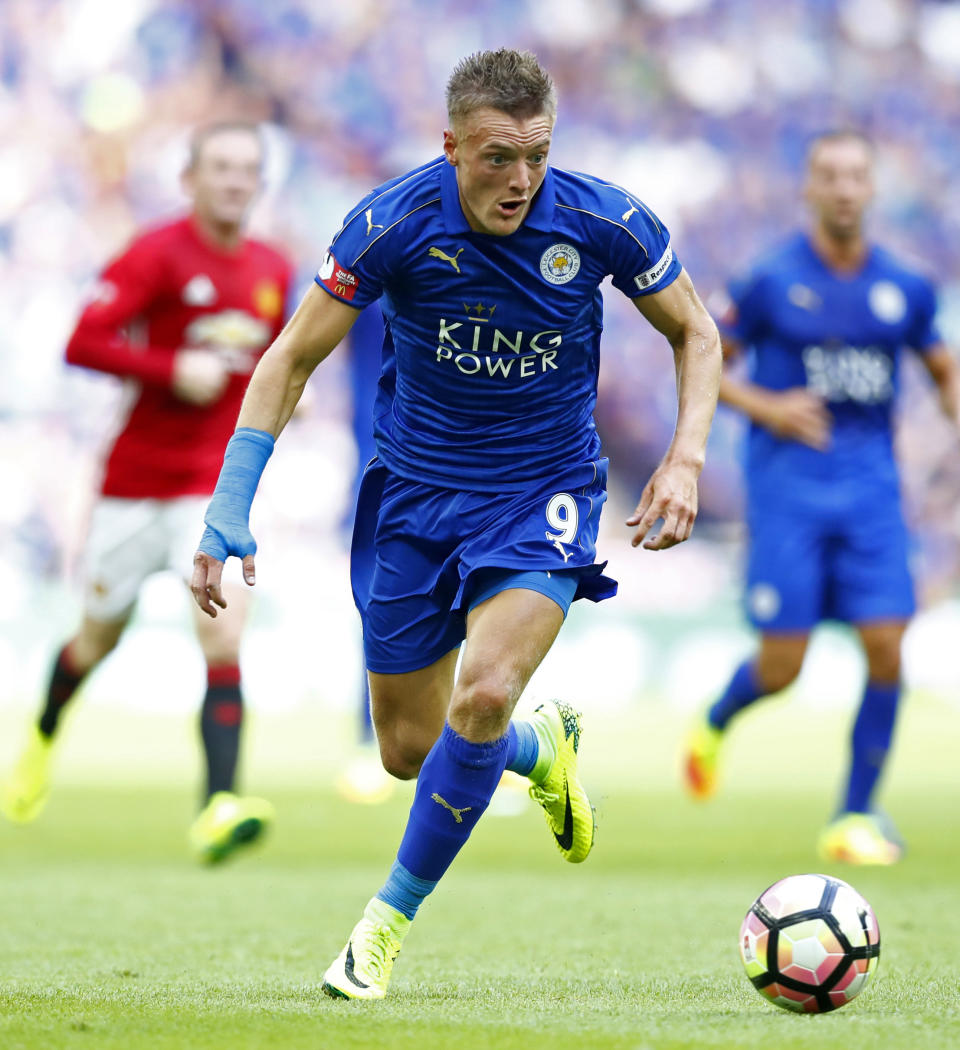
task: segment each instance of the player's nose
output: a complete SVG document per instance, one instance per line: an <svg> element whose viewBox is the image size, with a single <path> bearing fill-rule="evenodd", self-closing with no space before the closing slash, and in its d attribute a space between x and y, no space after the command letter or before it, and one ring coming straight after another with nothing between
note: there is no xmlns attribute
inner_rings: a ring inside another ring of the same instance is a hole
<svg viewBox="0 0 960 1050"><path fill-rule="evenodd" d="M520 193L524 193L530 188L531 184L530 174L525 161L520 160L511 166L510 177L510 189Z"/></svg>

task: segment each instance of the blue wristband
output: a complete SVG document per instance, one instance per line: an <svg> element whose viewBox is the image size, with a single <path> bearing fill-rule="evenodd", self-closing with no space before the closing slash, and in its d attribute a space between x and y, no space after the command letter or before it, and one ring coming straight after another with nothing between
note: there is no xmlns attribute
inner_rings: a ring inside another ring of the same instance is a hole
<svg viewBox="0 0 960 1050"><path fill-rule="evenodd" d="M200 541L199 550L221 561L232 555L240 558L256 553L257 545L249 529L249 513L260 478L274 447L275 439L271 434L254 428L240 427L235 432L228 443L218 481L204 518L206 527Z"/></svg>

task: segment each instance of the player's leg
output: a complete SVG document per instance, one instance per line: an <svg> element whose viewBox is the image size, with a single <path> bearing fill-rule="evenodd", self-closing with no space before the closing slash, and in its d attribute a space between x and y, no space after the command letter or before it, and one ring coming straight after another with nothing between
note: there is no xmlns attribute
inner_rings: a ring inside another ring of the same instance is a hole
<svg viewBox="0 0 960 1050"><path fill-rule="evenodd" d="M366 666L362 663L359 677L357 721L357 743L336 779L337 792L349 802L372 805L384 802L393 794L394 780L385 769L380 758L376 733L374 728L370 687Z"/></svg>
<svg viewBox="0 0 960 1050"><path fill-rule="evenodd" d="M782 633L762 633L758 651L737 668L720 697L709 707L704 717L692 727L686 743L683 769L686 786L693 797L706 800L715 793L718 783L719 761L724 735L734 718L758 700L776 694L791 685L800 672L809 643L810 631Z"/></svg>
<svg viewBox="0 0 960 1050"><path fill-rule="evenodd" d="M273 819L273 807L263 799L239 795L236 789L237 772L244 720L244 709L240 665L240 646L251 603L251 596L243 584L234 582L223 585L228 607L212 619L193 606L192 612L196 634L206 665L206 686L200 712L200 731L205 763L205 787L201 811L189 830L190 843L200 859L208 863L220 862L238 848L258 839Z"/></svg>
<svg viewBox="0 0 960 1050"><path fill-rule="evenodd" d="M871 491L870 513L851 513L843 519L842 542L838 542L834 573L836 582L831 611L838 618L856 626L868 661L867 681L851 734L851 757L838 812L822 833L817 846L823 859L862 864L894 864L903 853L903 844L889 820L876 812L874 799L893 737L900 692L901 650L903 635L915 608L913 583L909 569L909 543L896 488Z"/></svg>
<svg viewBox="0 0 960 1050"><path fill-rule="evenodd" d="M900 673L902 640L907 626L906 620L856 625L866 654L868 671L866 683L851 734L849 766L839 815L829 824L821 836L818 849L825 858L863 864L889 864L899 860L904 846L889 821L876 811L875 797L892 744L901 691Z"/></svg>
<svg viewBox="0 0 960 1050"><path fill-rule="evenodd" d="M43 706L38 719L28 730L27 741L4 786L0 801L5 816L17 823L27 823L39 816L49 796L52 768L54 737L57 732L63 710L76 694L85 678L115 647L129 619L129 614L117 619L99 620L89 615L84 616L77 632L57 653L49 677Z"/></svg>
<svg viewBox="0 0 960 1050"><path fill-rule="evenodd" d="M538 592L516 589L500 592L469 613L462 666L442 728L420 766L414 799L396 859L386 883L370 902L342 952L324 975L324 990L337 997L380 998L385 994L393 964L420 903L436 886L487 807L505 767L508 746L507 731L514 706L532 674L549 649L563 621L563 612L553 600ZM415 775L419 751L429 730L407 718L394 721L393 733L380 735L387 768L401 775ZM435 697L451 679L451 653L418 675L421 686L431 683ZM380 709L380 685L384 675L372 676L375 719ZM417 699L405 696L404 707L412 711Z"/></svg>
<svg viewBox="0 0 960 1050"><path fill-rule="evenodd" d="M83 680L116 645L131 616L142 583L150 573L163 566L162 542L152 501L103 498L94 505L84 551L83 618L76 634L59 650L51 670L42 709L37 723L29 728L27 742L0 795L0 806L10 819L24 824L40 814L49 793L54 741L61 729L60 718L64 708L76 695Z"/></svg>
<svg viewBox="0 0 960 1050"><path fill-rule="evenodd" d="M684 784L691 796L704 801L717 790L720 753L725 732L735 717L758 700L786 688L795 678L801 668L811 630L821 617L827 565L820 518L802 507L788 508L753 499L748 506L749 535L745 605L748 618L761 635L758 651L738 666L720 696L694 723L685 739L681 767Z"/></svg>

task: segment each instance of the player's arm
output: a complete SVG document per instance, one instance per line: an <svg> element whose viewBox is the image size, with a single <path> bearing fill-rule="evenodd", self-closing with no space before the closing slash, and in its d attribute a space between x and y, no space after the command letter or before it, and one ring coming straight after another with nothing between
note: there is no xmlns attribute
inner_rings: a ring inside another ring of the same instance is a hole
<svg viewBox="0 0 960 1050"><path fill-rule="evenodd" d="M944 344L936 344L920 356L937 389L941 406L945 414L956 427L960 430L960 365L951 351Z"/></svg>
<svg viewBox="0 0 960 1050"><path fill-rule="evenodd" d="M138 241L108 265L100 276L90 300L80 315L65 351L66 362L124 378L133 378L145 385L169 389L180 399L193 404L207 404L220 395L228 379L226 368L218 358L206 351L187 348L179 350L135 344L128 335L129 325L140 317L163 290L163 261L145 241Z"/></svg>
<svg viewBox="0 0 960 1050"><path fill-rule="evenodd" d="M783 390L774 390L751 382L741 376L731 374L725 369L719 388L719 401L732 408L779 437L796 441L822 451L829 445L832 417L822 398L802 386ZM730 337L722 337L724 361L734 361L742 355L741 345Z"/></svg>
<svg viewBox="0 0 960 1050"><path fill-rule="evenodd" d="M675 432L666 454L645 487L635 511L626 523L636 527L631 543L653 550L665 549L687 539L691 532L698 508L697 482L704 463L706 444L717 401L722 362L722 351L716 326L700 300L688 275L683 271L665 290L634 298L634 304L650 324L665 336L673 349L676 372L678 408ZM656 537L645 539L655 522L662 517L663 523Z"/></svg>
<svg viewBox="0 0 960 1050"><path fill-rule="evenodd" d="M204 519L206 526L194 562L191 590L200 609L215 618L217 607L226 608L221 586L222 565L229 555L242 557L244 580L251 586L255 581L255 543L248 527L250 507L261 475L278 436L291 417L310 375L346 335L359 312L315 285L311 286L290 320L260 360L252 376L243 401L235 433L228 444L218 482Z"/></svg>

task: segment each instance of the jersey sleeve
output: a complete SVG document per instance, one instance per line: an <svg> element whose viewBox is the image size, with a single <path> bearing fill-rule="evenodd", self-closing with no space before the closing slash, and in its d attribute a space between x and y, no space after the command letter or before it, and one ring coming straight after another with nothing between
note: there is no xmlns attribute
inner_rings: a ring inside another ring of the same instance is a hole
<svg viewBox="0 0 960 1050"><path fill-rule="evenodd" d="M915 287L911 291L911 324L905 340L908 346L920 353L925 353L942 342L942 337L936 322L937 306L936 292L933 284L924 278L917 278Z"/></svg>
<svg viewBox="0 0 960 1050"><path fill-rule="evenodd" d="M644 206L639 200L628 198L632 203L629 217L613 224L610 240L610 271L613 285L630 298L651 294L662 290L671 284L681 272L682 267L672 248L669 231L656 215Z"/></svg>
<svg viewBox="0 0 960 1050"><path fill-rule="evenodd" d="M65 357L68 363L123 377L132 377L150 385L169 386L172 381L175 351L164 348L134 346L124 330L157 297L162 285L162 261L148 241L139 240L107 266L101 274L67 345Z"/></svg>
<svg viewBox="0 0 960 1050"><path fill-rule="evenodd" d="M366 197L347 217L327 252L315 277L315 283L339 300L361 310L381 298L385 276L385 252L389 244L388 231L375 232L371 224L365 221Z"/></svg>

